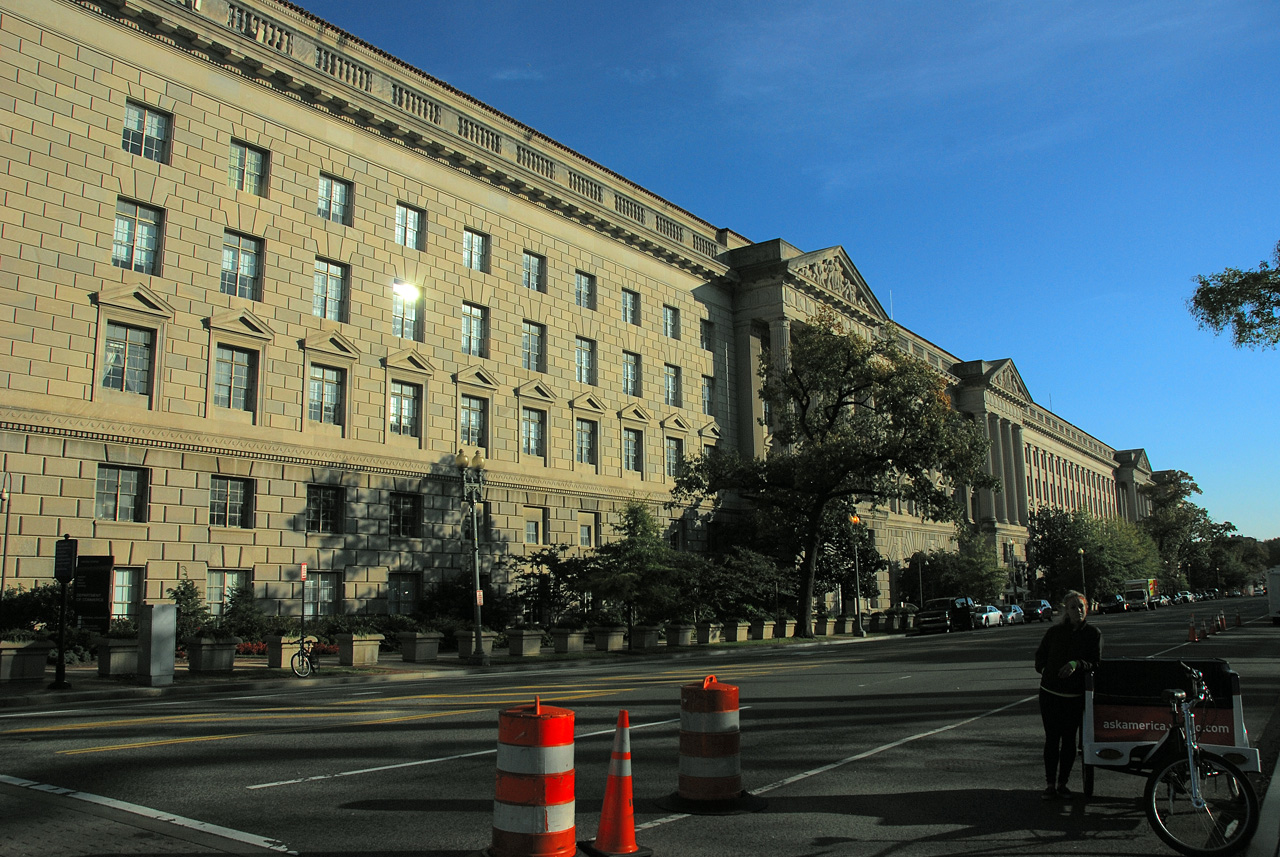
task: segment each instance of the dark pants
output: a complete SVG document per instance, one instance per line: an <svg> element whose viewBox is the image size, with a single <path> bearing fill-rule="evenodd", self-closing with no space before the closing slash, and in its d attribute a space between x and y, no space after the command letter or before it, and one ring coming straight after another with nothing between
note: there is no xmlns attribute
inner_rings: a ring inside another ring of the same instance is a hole
<svg viewBox="0 0 1280 857"><path fill-rule="evenodd" d="M1082 723L1084 708L1084 697L1060 697L1041 689L1039 693L1039 705L1045 735L1044 756L1046 783L1063 785L1067 782L1075 760L1077 751L1077 737Z"/></svg>

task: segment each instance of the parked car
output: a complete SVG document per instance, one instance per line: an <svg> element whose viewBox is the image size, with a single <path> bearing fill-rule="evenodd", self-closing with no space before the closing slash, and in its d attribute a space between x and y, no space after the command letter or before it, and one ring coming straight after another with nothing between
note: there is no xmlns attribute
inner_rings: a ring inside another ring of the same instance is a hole
<svg viewBox="0 0 1280 857"><path fill-rule="evenodd" d="M1122 595L1118 594L1113 594L1106 596L1101 596L1097 598L1098 607L1097 610L1101 613L1122 613L1128 611L1128 604Z"/></svg>
<svg viewBox="0 0 1280 857"><path fill-rule="evenodd" d="M974 609L973 616L974 627L997 627L1004 624L1003 615L999 609L992 605L979 605Z"/></svg>
<svg viewBox="0 0 1280 857"><path fill-rule="evenodd" d="M1025 615L1026 621L1052 621L1053 610L1048 601L1043 599L1035 599L1022 602L1021 607Z"/></svg>
<svg viewBox="0 0 1280 857"><path fill-rule="evenodd" d="M1189 603L1194 603L1195 599L1193 595L1190 591L1183 590L1176 593L1174 597L1174 603L1182 604Z"/></svg>
<svg viewBox="0 0 1280 857"><path fill-rule="evenodd" d="M973 600L965 596L955 596L946 598L929 599L916 616L916 622L921 634L931 631L948 632L954 630L971 630L974 626L972 612L975 607Z"/></svg>
<svg viewBox="0 0 1280 857"><path fill-rule="evenodd" d="M1000 608L1003 619L1002 623L1006 625L1021 624L1026 624L1026 617L1022 608L1018 605L1007 605Z"/></svg>

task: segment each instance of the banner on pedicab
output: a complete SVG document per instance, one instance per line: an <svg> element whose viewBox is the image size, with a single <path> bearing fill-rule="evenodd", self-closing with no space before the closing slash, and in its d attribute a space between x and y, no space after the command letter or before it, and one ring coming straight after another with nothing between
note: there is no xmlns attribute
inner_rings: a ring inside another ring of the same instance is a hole
<svg viewBox="0 0 1280 857"><path fill-rule="evenodd" d="M1094 742L1157 742L1170 730L1170 708L1166 705L1117 705L1094 703ZM1235 734L1232 709L1212 708L1198 708L1195 713L1197 737L1202 743L1227 746L1243 745Z"/></svg>

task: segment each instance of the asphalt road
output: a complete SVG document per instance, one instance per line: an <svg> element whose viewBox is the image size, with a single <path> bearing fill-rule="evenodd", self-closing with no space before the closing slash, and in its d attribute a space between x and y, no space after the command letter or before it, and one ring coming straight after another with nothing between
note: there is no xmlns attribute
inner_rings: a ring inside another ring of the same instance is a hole
<svg viewBox="0 0 1280 857"><path fill-rule="evenodd" d="M411 683L279 689L231 696L124 702L0 715L0 774L96 795L241 834L243 851L271 842L301 854L463 855L490 845L498 709L541 700L576 711L577 838L595 836L617 710L630 711L638 841L660 855L940 855L1002 853L1133 855L1172 853L1151 834L1138 802L1143 783L1140 778L1100 771L1094 800L1042 803L1041 740L1031 656L1046 626L1034 624L928 637L899 637L845 645L710 653L686 660L584 662L581 668L465 676ZM1241 674L1246 724L1270 771L1280 742L1280 718L1271 721L1280 697L1280 631L1265 620L1263 599L1240 599L1213 604L1228 609L1230 631L1196 644L1185 643L1188 617L1202 604L1131 615L1093 617L1104 633L1104 655L1224 657ZM656 804L677 788L679 687L710 674L740 687L744 785L768 803L762 812L732 816L681 816ZM0 820L0 836L59 812L51 798ZM51 839L46 854L85 853ZM99 853L135 853L119 843L103 842ZM1236 608L1246 624L1234 628Z"/></svg>

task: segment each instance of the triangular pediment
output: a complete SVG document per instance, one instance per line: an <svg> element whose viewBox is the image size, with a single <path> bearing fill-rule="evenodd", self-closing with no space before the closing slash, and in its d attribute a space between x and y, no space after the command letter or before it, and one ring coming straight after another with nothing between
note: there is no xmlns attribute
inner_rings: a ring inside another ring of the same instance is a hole
<svg viewBox="0 0 1280 857"><path fill-rule="evenodd" d="M338 331L328 330L330 331L319 331L307 337L303 344L304 349L352 360L359 359L361 351L355 342Z"/></svg>
<svg viewBox="0 0 1280 857"><path fill-rule="evenodd" d="M788 274L802 278L843 300L877 321L888 321L889 317L843 248L838 246L799 255L787 261Z"/></svg>
<svg viewBox="0 0 1280 857"><path fill-rule="evenodd" d="M274 330L262 319L252 312L246 309L227 311L208 318L206 322L209 329L251 338L266 342L273 340L275 336Z"/></svg>
<svg viewBox="0 0 1280 857"><path fill-rule="evenodd" d="M660 425L665 430L687 433L691 431L693 427L677 414L672 414L661 421Z"/></svg>
<svg viewBox="0 0 1280 857"><path fill-rule="evenodd" d="M1012 359L1007 358L987 364L990 368L983 374L988 385L1000 389L1006 393L1029 403L1033 400Z"/></svg>
<svg viewBox="0 0 1280 857"><path fill-rule="evenodd" d="M699 435L704 441L717 442L721 439L721 433L716 422L710 422L697 431Z"/></svg>
<svg viewBox="0 0 1280 857"><path fill-rule="evenodd" d="M384 360L384 364L387 368L409 371L428 376L433 376L436 370L434 366L428 358L419 349L410 347L390 354Z"/></svg>
<svg viewBox="0 0 1280 857"><path fill-rule="evenodd" d="M644 423L648 423L652 422L654 418L652 414L645 409L635 404L631 404L618 411L620 418Z"/></svg>
<svg viewBox="0 0 1280 857"><path fill-rule="evenodd" d="M172 320L175 314L174 308L149 287L140 283L114 286L97 293L97 303L101 306L105 306L165 319Z"/></svg>
<svg viewBox="0 0 1280 857"><path fill-rule="evenodd" d="M1115 459L1122 464L1126 464L1137 470L1149 473L1153 471L1144 448L1137 449L1123 450L1117 451L1114 455Z"/></svg>
<svg viewBox="0 0 1280 857"><path fill-rule="evenodd" d="M599 398L596 394L586 393L572 400L569 404L573 409L601 414L606 413L606 408Z"/></svg>
<svg viewBox="0 0 1280 857"><path fill-rule="evenodd" d="M474 365L461 370L454 375L454 383L494 390L498 388L497 379L485 367Z"/></svg>
<svg viewBox="0 0 1280 857"><path fill-rule="evenodd" d="M515 390L516 395L522 399L535 400L550 404L556 401L557 397L545 383L540 380L533 380L519 386Z"/></svg>

